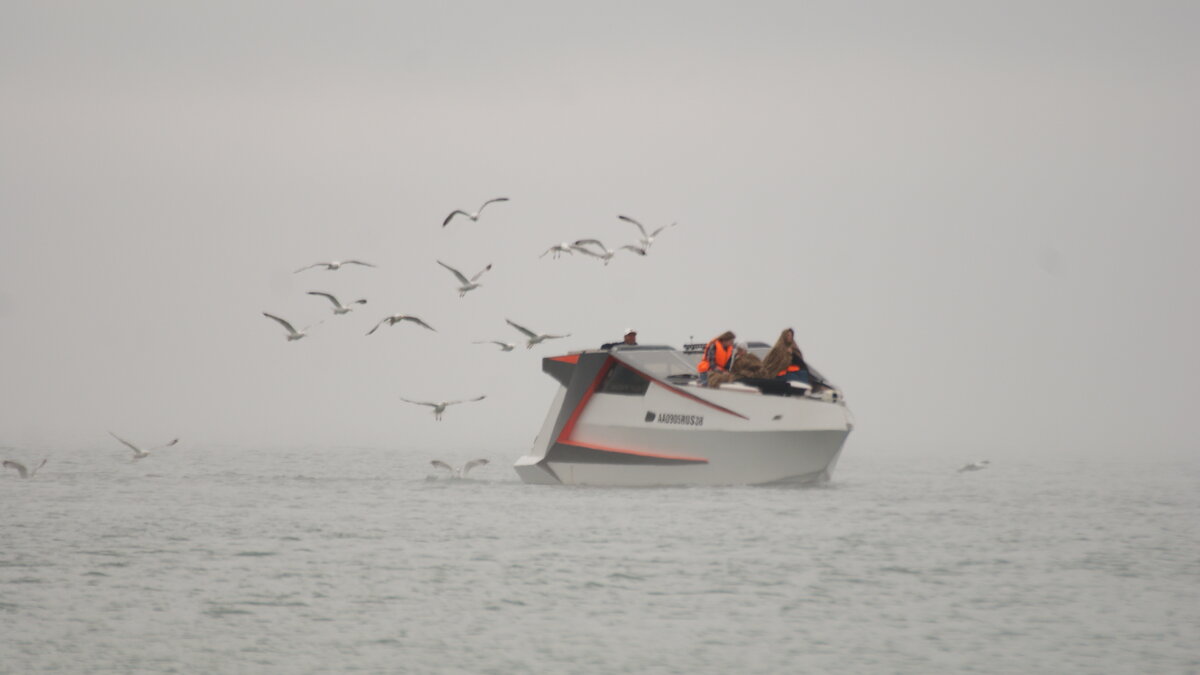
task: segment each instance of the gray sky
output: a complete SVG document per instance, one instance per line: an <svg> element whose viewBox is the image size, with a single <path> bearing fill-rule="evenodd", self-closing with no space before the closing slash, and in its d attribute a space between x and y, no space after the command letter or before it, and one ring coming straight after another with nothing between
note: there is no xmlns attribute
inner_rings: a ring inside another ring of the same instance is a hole
<svg viewBox="0 0 1200 675"><path fill-rule="evenodd" d="M1197 439L1191 408L1200 400L1198 222L1200 7L1187 2L665 3L206 3L8 1L0 13L0 446L109 447L108 429L146 443L179 435L194 444L470 447L520 454L538 430L556 383L540 372L540 357L616 339L627 324L638 327L642 343L679 343L730 329L768 342L792 325L809 359L845 389L860 423L848 447L884 450L950 449L993 458L1020 451L1192 452ZM619 212L655 226L677 221L645 259L622 255L606 268L594 260L537 258L551 243L591 236L617 246L635 238ZM504 355L471 340L518 338L504 318L574 338ZM495 263L482 288L460 300L437 258L470 271ZM443 423L398 400L479 396L487 401L449 410ZM306 340L287 344L264 310L304 323L326 318ZM435 334L402 326L363 336L380 316L417 313L440 330ZM366 308L338 318L309 289L370 299ZM291 274L314 261L357 256L378 268ZM444 214L504 195L480 220L439 227Z"/></svg>

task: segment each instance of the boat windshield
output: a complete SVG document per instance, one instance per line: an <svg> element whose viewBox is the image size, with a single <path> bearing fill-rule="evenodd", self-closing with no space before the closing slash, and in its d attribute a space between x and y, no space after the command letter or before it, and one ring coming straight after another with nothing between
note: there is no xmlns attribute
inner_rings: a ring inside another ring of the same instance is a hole
<svg viewBox="0 0 1200 675"><path fill-rule="evenodd" d="M678 351L668 347L656 348L614 349L613 354L617 359L640 371L657 379L663 380L680 375L693 375L696 371L695 365L683 358Z"/></svg>

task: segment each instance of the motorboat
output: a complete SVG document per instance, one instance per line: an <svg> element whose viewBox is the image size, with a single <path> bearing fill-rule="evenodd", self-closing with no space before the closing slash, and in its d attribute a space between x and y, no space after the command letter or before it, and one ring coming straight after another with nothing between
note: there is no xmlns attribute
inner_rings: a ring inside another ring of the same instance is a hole
<svg viewBox="0 0 1200 675"><path fill-rule="evenodd" d="M605 350L590 350L543 358L542 370L560 383L531 451L517 460L514 468L525 483L612 486L751 485L817 483L829 480L854 420L840 389L817 375L818 386L774 379L741 380L710 389L702 384L695 368L699 356L667 346L618 346Z"/></svg>

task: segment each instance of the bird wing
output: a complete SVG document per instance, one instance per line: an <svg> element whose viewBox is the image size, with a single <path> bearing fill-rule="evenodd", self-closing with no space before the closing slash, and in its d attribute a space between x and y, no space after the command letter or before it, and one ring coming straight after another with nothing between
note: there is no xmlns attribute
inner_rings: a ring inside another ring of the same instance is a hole
<svg viewBox="0 0 1200 675"><path fill-rule="evenodd" d="M674 227L677 223L674 222L669 225L660 227L653 232L650 236L651 238L656 237L664 230L670 227Z"/></svg>
<svg viewBox="0 0 1200 675"><path fill-rule="evenodd" d="M530 330L508 319L505 320L508 324L527 336L531 338L537 337L537 334Z"/></svg>
<svg viewBox="0 0 1200 675"><path fill-rule="evenodd" d="M370 335L374 333L381 326L389 321L391 317L386 317L380 321L365 335Z"/></svg>
<svg viewBox="0 0 1200 675"><path fill-rule="evenodd" d="M44 458L41 463L40 463L34 468L30 474L31 476L36 474L38 470L44 466L47 462L49 458Z"/></svg>
<svg viewBox="0 0 1200 675"><path fill-rule="evenodd" d="M453 475L455 472L453 468L449 465L439 460L431 460L431 465L437 468L444 469L448 471Z"/></svg>
<svg viewBox="0 0 1200 675"><path fill-rule="evenodd" d="M481 396L471 399L465 402L475 402L483 400L486 398L486 395L481 395Z"/></svg>
<svg viewBox="0 0 1200 675"><path fill-rule="evenodd" d="M421 405L436 408L439 404L428 402L423 402L411 400L400 396L401 400L402 400L411 404Z"/></svg>
<svg viewBox="0 0 1200 675"><path fill-rule="evenodd" d="M343 308L343 307L336 297L330 294L322 292L311 291L307 293L311 295L327 297L333 304L336 308Z"/></svg>
<svg viewBox="0 0 1200 675"><path fill-rule="evenodd" d="M347 260L342 263L342 265L353 264L370 267L378 267L375 265L364 261L356 260Z"/></svg>
<svg viewBox="0 0 1200 675"><path fill-rule="evenodd" d="M643 225L637 221L627 216L622 215L618 215L618 218L627 222L634 224L641 232L643 237L647 236L646 235L646 231Z"/></svg>
<svg viewBox="0 0 1200 675"><path fill-rule="evenodd" d="M318 262L301 268L296 270L294 273L298 273L315 267L319 267L323 265L328 266L327 263Z"/></svg>
<svg viewBox="0 0 1200 675"><path fill-rule="evenodd" d="M277 316L270 314L266 312L263 312L263 315L274 320L278 322L282 325L288 330L290 334L297 334L297 332L293 326L287 321Z"/></svg>
<svg viewBox="0 0 1200 675"><path fill-rule="evenodd" d="M465 285L471 282L460 272L456 269L450 266L439 260L438 259L438 264L449 270L453 274L459 279L461 283Z"/></svg>
<svg viewBox="0 0 1200 675"><path fill-rule="evenodd" d="M619 248L622 249L627 249L632 251L640 255L645 256L647 253L646 248L632 245L624 245Z"/></svg>
<svg viewBox="0 0 1200 675"><path fill-rule="evenodd" d="M579 251L579 247L589 245L594 245L598 247L603 250L607 251L607 249L598 239L579 239L574 242L574 247Z"/></svg>
<svg viewBox="0 0 1200 675"><path fill-rule="evenodd" d="M171 441L165 444L156 447L151 449L157 450L176 445L179 442L180 438L176 438Z"/></svg>
<svg viewBox="0 0 1200 675"><path fill-rule="evenodd" d="M471 278L471 282L477 281L484 273L488 271L492 268L492 264L490 262L486 267Z"/></svg>
<svg viewBox="0 0 1200 675"><path fill-rule="evenodd" d="M558 339L568 337L572 334L555 335L547 334L547 335L540 336L544 339Z"/></svg>
<svg viewBox="0 0 1200 675"><path fill-rule="evenodd" d="M432 331L437 332L434 328L419 318L414 316L409 316L405 315L401 320L405 320L413 322L427 329Z"/></svg>
<svg viewBox="0 0 1200 675"><path fill-rule="evenodd" d="M10 460L4 460L0 465L6 468L15 469L21 478L25 478L29 475L26 467L18 462Z"/></svg>
<svg viewBox="0 0 1200 675"><path fill-rule="evenodd" d="M504 196L499 198L494 198L486 201L481 205L479 209L479 213L482 213L483 209L488 205L492 203L503 202L510 200Z"/></svg>
<svg viewBox="0 0 1200 675"><path fill-rule="evenodd" d="M467 472L476 466L480 466L488 464L489 460L481 458L479 459L471 460L464 464L462 471L462 475L465 476Z"/></svg>
<svg viewBox="0 0 1200 675"><path fill-rule="evenodd" d="M461 210L454 210L446 217L444 221L442 226L445 227L451 220L455 215L462 215L470 217L470 214L465 211Z"/></svg>
<svg viewBox="0 0 1200 675"><path fill-rule="evenodd" d="M145 454L145 451L139 448L130 442L126 440L121 438L114 433L110 431L109 433L116 439L120 442L125 445L132 450L137 454Z"/></svg>

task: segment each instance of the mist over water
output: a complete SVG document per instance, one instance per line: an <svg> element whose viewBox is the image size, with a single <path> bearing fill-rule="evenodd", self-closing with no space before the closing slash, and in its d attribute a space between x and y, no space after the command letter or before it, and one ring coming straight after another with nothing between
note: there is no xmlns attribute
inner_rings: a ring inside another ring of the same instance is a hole
<svg viewBox="0 0 1200 675"><path fill-rule="evenodd" d="M522 485L509 466L520 450L432 451L337 448L167 450L134 464L118 449L57 453L33 480L1 474L0 672L555 672L572 673L819 672L1191 672L1200 666L1200 546L1200 468L1194 460L998 461L985 471L957 474L957 458L912 458L855 452L851 443L830 485L814 488L595 489ZM446 480L428 460L464 461L479 456L493 460L463 480Z"/></svg>

